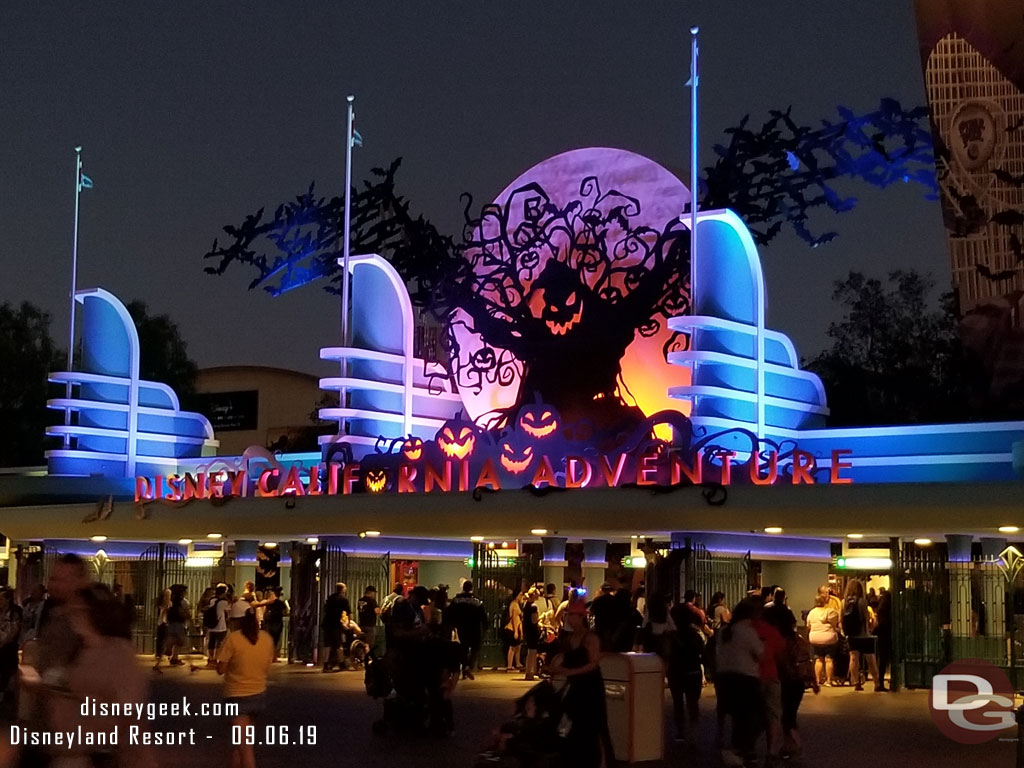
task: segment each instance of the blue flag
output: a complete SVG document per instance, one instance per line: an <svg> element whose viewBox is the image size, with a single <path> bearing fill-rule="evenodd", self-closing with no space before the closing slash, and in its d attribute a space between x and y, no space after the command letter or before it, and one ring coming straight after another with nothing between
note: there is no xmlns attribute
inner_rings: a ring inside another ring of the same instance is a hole
<svg viewBox="0 0 1024 768"><path fill-rule="evenodd" d="M363 146L363 142L362 138L360 134L357 130L353 129L352 142L352 147L359 147Z"/></svg>
<svg viewBox="0 0 1024 768"><path fill-rule="evenodd" d="M82 189L92 189L94 185L90 177L84 174L81 174L80 187Z"/></svg>

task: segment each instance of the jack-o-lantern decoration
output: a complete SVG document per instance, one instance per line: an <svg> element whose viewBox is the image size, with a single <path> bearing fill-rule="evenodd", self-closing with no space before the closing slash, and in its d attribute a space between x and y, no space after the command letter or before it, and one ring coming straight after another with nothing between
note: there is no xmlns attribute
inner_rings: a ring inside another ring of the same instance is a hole
<svg viewBox="0 0 1024 768"><path fill-rule="evenodd" d="M529 468L535 459L534 447L529 444L521 447L514 441L501 441L500 464L507 471L513 474L521 474Z"/></svg>
<svg viewBox="0 0 1024 768"><path fill-rule="evenodd" d="M558 413L549 406L539 404L526 406L519 412L518 425L519 429L533 438L540 439L548 437L556 432L560 423Z"/></svg>
<svg viewBox="0 0 1024 768"><path fill-rule="evenodd" d="M445 456L457 459L464 459L472 453L475 447L477 436L476 431L473 426L463 422L453 421L448 423L438 432L436 440L440 449Z"/></svg>
<svg viewBox="0 0 1024 768"><path fill-rule="evenodd" d="M366 489L372 493L379 493L383 491L387 484L387 474L385 470L381 469L368 469L365 474L364 479Z"/></svg>
<svg viewBox="0 0 1024 768"><path fill-rule="evenodd" d="M421 438L414 436L410 436L404 442L402 448L402 455L405 460L411 462L419 461L423 453L424 443Z"/></svg>

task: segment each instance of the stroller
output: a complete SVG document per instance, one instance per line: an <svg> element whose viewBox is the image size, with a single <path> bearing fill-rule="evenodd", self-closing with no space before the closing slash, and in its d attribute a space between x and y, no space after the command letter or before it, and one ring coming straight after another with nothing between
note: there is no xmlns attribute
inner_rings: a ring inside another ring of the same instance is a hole
<svg viewBox="0 0 1024 768"><path fill-rule="evenodd" d="M383 702L383 716L372 724L373 735L383 736L390 730L408 733L423 733L426 728L427 716L426 697L422 695L423 687L415 678L415 669L400 653L390 652L381 658L370 648L365 657L364 684L368 695Z"/></svg>
<svg viewBox="0 0 1024 768"><path fill-rule="evenodd" d="M564 754L562 690L556 690L549 681L542 681L517 700L514 717L503 724L497 734L494 746L477 757L474 768L553 768L564 764Z"/></svg>

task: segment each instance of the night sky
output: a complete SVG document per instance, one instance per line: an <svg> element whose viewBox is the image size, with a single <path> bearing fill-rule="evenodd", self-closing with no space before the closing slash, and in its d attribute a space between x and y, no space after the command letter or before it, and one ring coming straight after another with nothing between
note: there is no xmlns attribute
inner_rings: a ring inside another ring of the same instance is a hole
<svg viewBox="0 0 1024 768"><path fill-rule="evenodd" d="M83 144L84 170L96 184L82 198L79 287L103 286L126 302L137 298L175 319L200 366L252 363L323 372L317 349L339 341L338 302L314 284L276 299L246 287L253 274L235 267L222 277L204 275L202 257L225 224L302 192L313 179L324 194L338 194L344 181L345 94L354 92L363 147L356 150L354 179L403 155L398 187L441 229L460 231L462 191L486 203L523 170L552 154L582 146L615 146L639 152L688 180L689 25L701 25L702 166L713 159L709 146L748 111L757 122L771 109L792 105L799 123L835 116L836 104L870 112L885 95L912 107L925 104L911 0L724 2L561 0L557 2L330 2L6 3L0 18L0 301L32 301L51 313L56 341L66 345L74 196L74 145ZM929 270L944 287L951 277L938 203L924 200L920 188L854 189L862 204L852 213L816 220L817 229L838 228L839 239L813 251L789 233L764 250L770 325L791 335L801 355L812 356L823 347L828 323L838 316L831 299L831 283L852 268L878 275L897 267Z"/></svg>

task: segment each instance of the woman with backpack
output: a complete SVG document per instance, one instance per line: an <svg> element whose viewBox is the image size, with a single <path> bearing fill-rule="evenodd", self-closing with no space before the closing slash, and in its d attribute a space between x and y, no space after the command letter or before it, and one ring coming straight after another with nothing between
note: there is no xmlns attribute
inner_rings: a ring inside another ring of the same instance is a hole
<svg viewBox="0 0 1024 768"><path fill-rule="evenodd" d="M873 627L869 613L863 585L859 580L851 579L846 587L841 620L843 631L848 640L850 651L849 677L858 692L863 690L861 678L861 657L866 661L876 691L884 691L879 678L875 652L876 637L871 634Z"/></svg>

